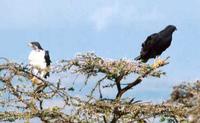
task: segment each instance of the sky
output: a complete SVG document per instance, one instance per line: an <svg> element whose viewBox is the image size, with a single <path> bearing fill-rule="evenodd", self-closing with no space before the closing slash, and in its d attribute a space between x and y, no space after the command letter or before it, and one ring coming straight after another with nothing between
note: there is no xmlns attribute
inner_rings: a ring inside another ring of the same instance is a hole
<svg viewBox="0 0 200 123"><path fill-rule="evenodd" d="M176 26L178 30L173 35L173 40L171 45L161 56L162 59L170 55L169 64L161 69L168 74L161 79L155 78L144 79L143 83L139 85L129 92L130 95L140 99L154 101L160 101L169 98L170 92L173 86L185 81L191 82L199 79L200 75L200 52L199 46L200 44L199 38L200 32L200 0L169 0L165 1L161 0L156 0L152 1L146 0L58 0L1 0L0 3L0 57L6 57L15 61L27 63L27 59L30 49L27 45L28 42L33 41L39 41L44 48L49 50L53 63L59 60L72 58L78 53L91 51L102 57L115 59L126 58L133 59L138 56L140 51L142 42L146 39L147 36L153 33L158 32L168 25L171 24ZM112 94L110 89L106 94Z"/></svg>

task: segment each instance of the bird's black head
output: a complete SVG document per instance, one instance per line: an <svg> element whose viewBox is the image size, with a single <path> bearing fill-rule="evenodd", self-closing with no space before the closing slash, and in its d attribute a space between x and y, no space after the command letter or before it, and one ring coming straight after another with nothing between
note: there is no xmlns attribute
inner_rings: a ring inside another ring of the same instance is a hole
<svg viewBox="0 0 200 123"><path fill-rule="evenodd" d="M43 49L40 44L39 42L30 42L28 45L35 50L42 50Z"/></svg>
<svg viewBox="0 0 200 123"><path fill-rule="evenodd" d="M176 26L172 25L168 25L165 29L171 32L173 32L177 30Z"/></svg>

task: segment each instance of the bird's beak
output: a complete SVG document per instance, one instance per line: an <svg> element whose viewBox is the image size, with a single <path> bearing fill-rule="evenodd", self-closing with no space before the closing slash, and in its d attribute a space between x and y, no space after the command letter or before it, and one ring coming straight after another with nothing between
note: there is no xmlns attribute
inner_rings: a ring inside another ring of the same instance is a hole
<svg viewBox="0 0 200 123"><path fill-rule="evenodd" d="M30 43L27 44L29 45L27 46L32 47L32 44Z"/></svg>

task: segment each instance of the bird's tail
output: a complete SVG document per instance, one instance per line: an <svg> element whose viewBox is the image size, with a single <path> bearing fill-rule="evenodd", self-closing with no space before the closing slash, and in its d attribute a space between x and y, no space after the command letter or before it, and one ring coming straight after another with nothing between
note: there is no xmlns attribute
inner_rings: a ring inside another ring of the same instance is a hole
<svg viewBox="0 0 200 123"><path fill-rule="evenodd" d="M135 61L140 60L141 60L141 56L137 56L134 60L137 60Z"/></svg>
<svg viewBox="0 0 200 123"><path fill-rule="evenodd" d="M45 79L50 76L50 73L48 71L44 76Z"/></svg>
<svg viewBox="0 0 200 123"><path fill-rule="evenodd" d="M134 60L138 61L139 60L144 63L145 63L149 60L147 59L145 59L140 56L137 56Z"/></svg>

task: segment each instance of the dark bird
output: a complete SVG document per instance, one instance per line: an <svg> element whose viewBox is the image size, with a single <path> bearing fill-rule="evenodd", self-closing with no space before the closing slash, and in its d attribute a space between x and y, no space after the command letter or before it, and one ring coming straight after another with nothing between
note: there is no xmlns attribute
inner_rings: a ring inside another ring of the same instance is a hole
<svg viewBox="0 0 200 123"><path fill-rule="evenodd" d="M28 58L29 62L29 63L33 69L34 74L38 75L39 73L39 76L43 78L47 78L49 75L50 65L51 61L50 58L49 53L48 51L43 49L40 44L39 42L30 42L29 45L32 49L32 51L30 53Z"/></svg>
<svg viewBox="0 0 200 123"><path fill-rule="evenodd" d="M161 31L157 33L155 33L147 37L147 38L142 44L142 48L139 56L134 59L137 60L141 60L142 62L146 62L151 58L156 58L156 57L161 55L163 51L164 51L170 46L172 39L172 35L173 33L176 29L177 28L173 25L168 25L166 28Z"/></svg>

